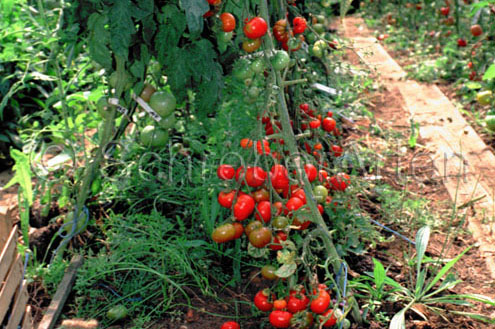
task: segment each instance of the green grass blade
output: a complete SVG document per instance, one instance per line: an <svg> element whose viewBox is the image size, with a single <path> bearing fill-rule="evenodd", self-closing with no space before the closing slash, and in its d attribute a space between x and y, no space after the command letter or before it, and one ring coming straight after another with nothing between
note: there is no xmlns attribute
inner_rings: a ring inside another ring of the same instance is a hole
<svg viewBox="0 0 495 329"><path fill-rule="evenodd" d="M473 247L468 247L461 253L442 267L442 268L437 274L424 291L426 292L433 288L436 283L451 269L464 254L472 248Z"/></svg>
<svg viewBox="0 0 495 329"><path fill-rule="evenodd" d="M395 314L390 323L389 329L405 329L405 313L406 309L402 309L402 310Z"/></svg>
<svg viewBox="0 0 495 329"><path fill-rule="evenodd" d="M417 263L417 269L416 267L417 275L417 283L420 282L421 268L423 258L428 244L431 230L429 226L425 226L421 228L417 231L416 238L416 245L417 257L416 255Z"/></svg>

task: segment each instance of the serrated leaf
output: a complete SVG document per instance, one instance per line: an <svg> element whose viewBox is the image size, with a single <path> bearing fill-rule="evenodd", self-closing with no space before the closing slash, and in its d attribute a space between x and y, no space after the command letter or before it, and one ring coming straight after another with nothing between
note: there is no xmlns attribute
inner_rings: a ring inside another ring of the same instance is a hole
<svg viewBox="0 0 495 329"><path fill-rule="evenodd" d="M144 18L148 16L153 14L154 8L154 0L139 0L137 4L135 5L134 6L132 13L133 17L138 21L140 21Z"/></svg>
<svg viewBox="0 0 495 329"><path fill-rule="evenodd" d="M398 312L398 313L395 314L390 323L389 329L405 329L405 309L403 309Z"/></svg>
<svg viewBox="0 0 495 329"><path fill-rule="evenodd" d="M483 81L488 80L494 79L495 77L495 64L491 64L487 70L485 72L482 79Z"/></svg>
<svg viewBox="0 0 495 329"><path fill-rule="evenodd" d="M109 14L110 29L111 37L110 42L111 48L115 54L117 56L127 60L132 37L135 32L134 23L132 19L132 4L130 0L120 0L114 2L114 4L111 8Z"/></svg>
<svg viewBox="0 0 495 329"><path fill-rule="evenodd" d="M203 15L209 10L209 6L207 1L201 0L183 0L179 3L181 4L181 8L185 11L187 24L190 33L194 34L201 33L203 29Z"/></svg>
<svg viewBox="0 0 495 329"><path fill-rule="evenodd" d="M285 264L275 271L275 275L276 275L280 278L286 278L294 274L297 269L297 264L295 263L288 263L290 264Z"/></svg>
<svg viewBox="0 0 495 329"><path fill-rule="evenodd" d="M95 13L89 17L88 24L88 28L90 31L88 42L89 46L89 51L91 58L107 70L111 70L112 66L112 59L110 50L108 46L110 42L110 33L105 27L108 21L107 16Z"/></svg>

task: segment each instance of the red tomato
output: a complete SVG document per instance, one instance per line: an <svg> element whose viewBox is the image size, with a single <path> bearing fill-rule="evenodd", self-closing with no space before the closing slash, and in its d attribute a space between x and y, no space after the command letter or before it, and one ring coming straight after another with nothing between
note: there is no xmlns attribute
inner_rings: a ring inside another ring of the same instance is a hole
<svg viewBox="0 0 495 329"><path fill-rule="evenodd" d="M279 216L282 212L283 206L282 202L276 202L272 205L275 207L276 211L276 212L275 216Z"/></svg>
<svg viewBox="0 0 495 329"><path fill-rule="evenodd" d="M322 205L321 204L317 204L317 207L320 214L323 215L324 211L324 209Z"/></svg>
<svg viewBox="0 0 495 329"><path fill-rule="evenodd" d="M278 310L276 310L271 312L269 316L269 320L272 326L276 328L287 328L290 326L290 322L293 315L290 312Z"/></svg>
<svg viewBox="0 0 495 329"><path fill-rule="evenodd" d="M328 172L324 170L319 170L318 175L319 181L322 182L326 181L328 177Z"/></svg>
<svg viewBox="0 0 495 329"><path fill-rule="evenodd" d="M270 249L275 251L283 249L282 244L281 246L281 241L286 241L287 239L287 235L285 232L281 231L277 232L273 240L273 243L269 245Z"/></svg>
<svg viewBox="0 0 495 329"><path fill-rule="evenodd" d="M307 177L309 181L309 182L313 182L316 178L318 174L317 168L314 165L310 164L305 164L304 167Z"/></svg>
<svg viewBox="0 0 495 329"><path fill-rule="evenodd" d="M482 35L483 31L480 25L478 24L474 24L476 25L471 26L470 30L471 34L475 37Z"/></svg>
<svg viewBox="0 0 495 329"><path fill-rule="evenodd" d="M240 329L240 325L237 322L233 321L228 321L230 322L225 322L221 327L220 329Z"/></svg>
<svg viewBox="0 0 495 329"><path fill-rule="evenodd" d="M322 125L324 130L328 132L332 132L335 128L336 126L336 122L333 118L329 117L327 117L323 119Z"/></svg>
<svg viewBox="0 0 495 329"><path fill-rule="evenodd" d="M265 290L261 290L255 295L254 299L254 303L257 308L261 311L266 312L271 311L273 307L273 304L269 302L268 298L268 294Z"/></svg>
<svg viewBox="0 0 495 329"><path fill-rule="evenodd" d="M458 46L461 47L466 47L467 45L467 41L465 39L459 38L457 41Z"/></svg>
<svg viewBox="0 0 495 329"><path fill-rule="evenodd" d="M343 153L343 151L342 147L341 147L337 145L332 145L331 149L331 153L336 157L340 157Z"/></svg>
<svg viewBox="0 0 495 329"><path fill-rule="evenodd" d="M448 16L450 11L450 7L446 6L448 7L443 7L440 9L440 13L444 16Z"/></svg>
<svg viewBox="0 0 495 329"><path fill-rule="evenodd" d="M208 10L204 15L203 13L203 18L208 18L214 15L214 12L212 10Z"/></svg>
<svg viewBox="0 0 495 329"><path fill-rule="evenodd" d="M261 201L256 205L257 212L255 212L255 216L257 220L261 221L262 220L266 223L268 223L271 219L271 205L269 201Z"/></svg>
<svg viewBox="0 0 495 329"><path fill-rule="evenodd" d="M235 178L237 182L242 182L243 186L244 185L245 171L243 166L239 166L236 171Z"/></svg>
<svg viewBox="0 0 495 329"><path fill-rule="evenodd" d="M222 20L222 28L224 32L230 32L234 30L236 25L236 21L234 16L230 13L222 13L220 16L221 22Z"/></svg>
<svg viewBox="0 0 495 329"><path fill-rule="evenodd" d="M334 326L337 322L337 319L334 314L333 316L333 311L334 310L330 309L320 316L320 322L323 322L325 318L330 317L323 325L323 327L330 327Z"/></svg>
<svg viewBox="0 0 495 329"><path fill-rule="evenodd" d="M300 103L299 107L302 111L307 112L309 109L309 104L305 103L301 104Z"/></svg>
<svg viewBox="0 0 495 329"><path fill-rule="evenodd" d="M317 314L321 314L327 310L330 304L330 297L329 293L325 290L319 288L318 295L316 298L312 300L310 305L311 311Z"/></svg>
<svg viewBox="0 0 495 329"><path fill-rule="evenodd" d="M252 140L251 140L247 138L242 138L240 142L240 146L243 148L248 148L252 147L253 143Z"/></svg>
<svg viewBox="0 0 495 329"><path fill-rule="evenodd" d="M333 190L340 191L345 191L345 190L350 183L350 176L344 173L340 173L330 178L330 183Z"/></svg>
<svg viewBox="0 0 495 329"><path fill-rule="evenodd" d="M244 29L244 33L247 38L252 39L256 39L261 37L265 35L268 27L266 22L263 18L259 17L254 17L245 24Z"/></svg>
<svg viewBox="0 0 495 329"><path fill-rule="evenodd" d="M235 222L231 225L233 225L235 229L235 234L233 238L234 240L240 238L244 232L244 228L242 224L237 222Z"/></svg>
<svg viewBox="0 0 495 329"><path fill-rule="evenodd" d="M270 154L270 146L268 141L267 140L263 140L261 141L257 141L256 143L256 147L258 154Z"/></svg>
<svg viewBox="0 0 495 329"><path fill-rule="evenodd" d="M306 199L306 195L303 189L301 188L299 188L297 189L291 193L291 197L295 197L301 199L304 205L307 201Z"/></svg>
<svg viewBox="0 0 495 329"><path fill-rule="evenodd" d="M270 173L271 177L271 183L274 189L283 189L289 186L289 182L288 173L287 169L282 165L277 164L272 166Z"/></svg>
<svg viewBox="0 0 495 329"><path fill-rule="evenodd" d="M315 129L319 128L321 124L321 121L317 119L315 120L311 120L309 124L310 128Z"/></svg>
<svg viewBox="0 0 495 329"><path fill-rule="evenodd" d="M222 191L218 194L218 198L217 199L219 204L223 207L231 209L232 205L235 195L235 191L226 192Z"/></svg>
<svg viewBox="0 0 495 329"><path fill-rule="evenodd" d="M214 6L221 4L221 0L207 0L207 2L211 5L216 5Z"/></svg>
<svg viewBox="0 0 495 329"><path fill-rule="evenodd" d="M294 313L305 310L310 302L309 298L305 295L305 292L303 288L300 292L295 291L291 291L290 294L287 306L289 312Z"/></svg>
<svg viewBox="0 0 495 329"><path fill-rule="evenodd" d="M290 215L295 211L302 207L304 204L302 200L296 197L291 197L287 202L285 206L284 212L287 216L288 213Z"/></svg>
<svg viewBox="0 0 495 329"><path fill-rule="evenodd" d="M249 195L240 195L237 199L237 200L234 206L234 216L236 220L240 221L244 220L250 216L254 210L255 206L255 203L253 198Z"/></svg>
<svg viewBox="0 0 495 329"><path fill-rule="evenodd" d="M294 33L299 34L304 32L307 26L307 22L305 18L301 17L295 17L293 20L293 29Z"/></svg>
<svg viewBox="0 0 495 329"><path fill-rule="evenodd" d="M235 170L231 165L223 164L225 165L220 165L217 169L217 175L220 179L225 180L229 180L233 178L235 174Z"/></svg>
<svg viewBox="0 0 495 329"><path fill-rule="evenodd" d="M258 187L262 185L265 181L267 174L262 168L258 167L248 167L245 174L245 178L248 186L253 187Z"/></svg>
<svg viewBox="0 0 495 329"><path fill-rule="evenodd" d="M282 310L286 308L287 306L287 301L283 299L277 299L279 300L275 300L273 304L274 304L274 309L277 310Z"/></svg>

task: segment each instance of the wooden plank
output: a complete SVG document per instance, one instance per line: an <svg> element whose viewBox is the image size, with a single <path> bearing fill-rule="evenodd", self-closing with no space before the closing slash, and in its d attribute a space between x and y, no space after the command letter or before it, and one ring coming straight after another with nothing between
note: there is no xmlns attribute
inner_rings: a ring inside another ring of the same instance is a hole
<svg viewBox="0 0 495 329"><path fill-rule="evenodd" d="M31 307L29 304L26 308L24 315L24 318L22 324L22 329L33 329L33 321L31 313Z"/></svg>
<svg viewBox="0 0 495 329"><path fill-rule="evenodd" d="M26 309L26 304L29 297L27 289L27 281L23 280L21 288L20 293L17 294L15 302L10 316L9 321L5 329L16 329L19 324Z"/></svg>
<svg viewBox="0 0 495 329"><path fill-rule="evenodd" d="M58 287L56 292L50 304L37 328L38 329L52 329L56 323L57 319L61 312L65 302L71 290L73 284L75 280L78 268L82 265L83 261L83 257L79 255L75 255L72 259L70 264L61 282Z"/></svg>
<svg viewBox="0 0 495 329"><path fill-rule="evenodd" d="M23 265L22 260L20 255L17 255L16 259L14 263L11 268L0 293L0 323L2 322L10 306L13 297L15 292L19 289L19 285L22 279L23 273Z"/></svg>
<svg viewBox="0 0 495 329"><path fill-rule="evenodd" d="M15 255L17 244L17 230L14 226L11 231L5 247L0 255L0 284L4 280L7 273L11 265Z"/></svg>
<svg viewBox="0 0 495 329"><path fill-rule="evenodd" d="M0 206L0 249L3 249L7 240L8 240L9 234L11 230L12 229L8 227L8 223L9 221L7 220L8 216L9 210L8 206Z"/></svg>

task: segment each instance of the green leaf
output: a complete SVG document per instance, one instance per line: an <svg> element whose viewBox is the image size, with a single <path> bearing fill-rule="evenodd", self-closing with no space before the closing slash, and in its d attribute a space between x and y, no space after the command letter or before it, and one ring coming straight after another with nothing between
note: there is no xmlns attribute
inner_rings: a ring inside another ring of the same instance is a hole
<svg viewBox="0 0 495 329"><path fill-rule="evenodd" d="M394 315L390 323L389 329L405 329L405 309L403 309Z"/></svg>
<svg viewBox="0 0 495 329"><path fill-rule="evenodd" d="M476 90L482 88L482 85L478 82L470 81L465 84L466 88L470 89L471 90Z"/></svg>
<svg viewBox="0 0 495 329"><path fill-rule="evenodd" d="M132 35L135 33L135 27L132 18L132 4L130 0L118 0L120 1L115 1L109 12L110 30L111 35L110 44L112 49L116 56L120 57L126 60L128 59L129 49L131 42Z"/></svg>
<svg viewBox="0 0 495 329"><path fill-rule="evenodd" d="M261 258L265 256L268 252L268 248L257 248L253 246L249 243L248 246L248 255L249 255L254 258Z"/></svg>
<svg viewBox="0 0 495 329"><path fill-rule="evenodd" d="M472 248L472 246L471 246L467 248L460 254L446 264L442 268L426 288L425 291L429 291L432 287L433 288L436 283L451 269L464 254Z"/></svg>
<svg viewBox="0 0 495 329"><path fill-rule="evenodd" d="M4 17L4 18L9 16L11 15L13 6L15 2L15 0L2 0L0 3L0 8Z"/></svg>
<svg viewBox="0 0 495 329"><path fill-rule="evenodd" d="M485 72L482 79L483 81L488 80L490 80L495 78L495 64L491 64L490 66Z"/></svg>
<svg viewBox="0 0 495 329"><path fill-rule="evenodd" d="M418 273L415 290L415 292L416 295L420 295L421 292L425 282L426 272L425 268Z"/></svg>
<svg viewBox="0 0 495 329"><path fill-rule="evenodd" d="M419 277L423 258L429 241L430 233L430 228L429 226L425 226L421 228L417 231L416 238L416 247L417 257L416 255L417 266L416 271L417 269L417 281L419 281Z"/></svg>
<svg viewBox="0 0 495 329"><path fill-rule="evenodd" d="M133 6L132 14L134 18L138 21L140 21L146 17L153 14L154 8L154 0L139 0L137 4Z"/></svg>
<svg viewBox="0 0 495 329"><path fill-rule="evenodd" d="M8 188L12 186L17 183L20 185L22 194L27 201L29 207L33 204L33 197L32 182L31 178L32 174L30 167L29 156L16 149L11 149L10 155L15 162L13 169L15 173L14 177L3 187Z"/></svg>
<svg viewBox="0 0 495 329"><path fill-rule="evenodd" d="M379 261L374 258L373 257L374 269L373 274L376 287L377 290L380 290L385 282L386 274L385 270L383 266Z"/></svg>
<svg viewBox="0 0 495 329"><path fill-rule="evenodd" d="M107 47L110 42L110 33L105 27L108 22L107 16L95 13L89 17L88 23L88 27L90 31L89 40L88 39L90 57L108 71L112 70L112 59L110 49Z"/></svg>
<svg viewBox="0 0 495 329"><path fill-rule="evenodd" d="M201 0L180 0L181 8L186 12L186 19L188 27L190 33L195 34L202 32L203 28L203 15L209 10L209 6L207 1Z"/></svg>
<svg viewBox="0 0 495 329"><path fill-rule="evenodd" d="M281 278L286 278L294 274L297 268L297 264L295 263L288 263L290 264L286 264L282 265L279 269L278 268L275 272L276 275Z"/></svg>

